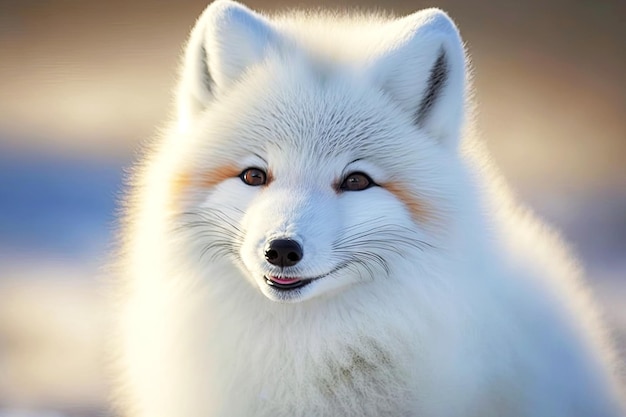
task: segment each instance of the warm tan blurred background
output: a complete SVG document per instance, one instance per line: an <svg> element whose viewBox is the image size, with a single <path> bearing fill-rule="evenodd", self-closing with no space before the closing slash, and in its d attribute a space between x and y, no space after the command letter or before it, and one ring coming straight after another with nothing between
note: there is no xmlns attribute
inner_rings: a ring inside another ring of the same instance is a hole
<svg viewBox="0 0 626 417"><path fill-rule="evenodd" d="M0 417L89 416L106 414L102 363L108 318L99 284L107 278L101 268L110 244L116 197L120 192L123 169L129 165L139 141L151 135L159 121L166 116L180 48L194 20L207 3L199 1L154 1L0 0ZM626 9L624 0L592 0L500 1L443 0L378 2L370 1L323 2L249 1L248 6L264 10L291 7L380 8L403 14L434 5L448 11L458 23L473 58L480 127L495 159L525 202L561 229L585 262L591 282L622 347L626 339Z"/></svg>

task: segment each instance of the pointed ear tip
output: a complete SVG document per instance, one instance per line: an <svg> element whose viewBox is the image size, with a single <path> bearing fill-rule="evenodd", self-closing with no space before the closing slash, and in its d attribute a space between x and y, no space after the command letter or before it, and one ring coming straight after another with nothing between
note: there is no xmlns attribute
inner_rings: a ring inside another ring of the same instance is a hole
<svg viewBox="0 0 626 417"><path fill-rule="evenodd" d="M423 18L436 22L440 22L455 26L454 23L450 16L447 12L441 9L436 7L424 9L417 13L422 14Z"/></svg>
<svg viewBox="0 0 626 417"><path fill-rule="evenodd" d="M231 8L235 8L246 7L241 4L235 1L231 0L216 0L209 4L207 8L207 9L211 9L215 11L219 11L224 10Z"/></svg>
<svg viewBox="0 0 626 417"><path fill-rule="evenodd" d="M420 26L427 25L434 30L454 36L459 36L459 31L454 21L444 10L437 8L428 8L416 12L410 17L415 17L420 23Z"/></svg>
<svg viewBox="0 0 626 417"><path fill-rule="evenodd" d="M204 16L215 24L219 22L220 24L229 23L233 21L243 20L252 13L247 7L233 0L215 0L205 9Z"/></svg>
<svg viewBox="0 0 626 417"><path fill-rule="evenodd" d="M426 16L431 16L441 18L451 19L448 13L442 9L437 7L430 7L428 8L422 9L422 10L418 12ZM217 0L220 1L222 0Z"/></svg>

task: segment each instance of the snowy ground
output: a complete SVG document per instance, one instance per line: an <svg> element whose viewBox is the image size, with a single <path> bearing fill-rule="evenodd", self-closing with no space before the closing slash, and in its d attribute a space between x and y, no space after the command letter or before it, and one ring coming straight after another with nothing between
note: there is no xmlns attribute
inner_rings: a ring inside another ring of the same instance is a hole
<svg viewBox="0 0 626 417"><path fill-rule="evenodd" d="M105 278L102 268L109 247L116 195L120 187L122 164L114 161L59 159L6 152L0 152L0 284L0 417L31 417L31 410L38 410L37 417L57 416L59 412L75 416L92 415L103 407L105 388L102 362L107 317L101 288Z"/></svg>

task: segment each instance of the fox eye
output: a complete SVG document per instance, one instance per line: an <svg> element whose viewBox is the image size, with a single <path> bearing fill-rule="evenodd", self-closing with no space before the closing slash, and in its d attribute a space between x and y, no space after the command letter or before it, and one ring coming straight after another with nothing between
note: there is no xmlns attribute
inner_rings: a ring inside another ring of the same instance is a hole
<svg viewBox="0 0 626 417"><path fill-rule="evenodd" d="M370 177L365 174L361 172L355 172L350 174L345 178L340 187L341 191L359 191L364 190L370 187L375 184Z"/></svg>
<svg viewBox="0 0 626 417"><path fill-rule="evenodd" d="M266 184L267 179L267 175L263 170L256 168L246 168L240 175L240 177L245 184L252 186L258 186Z"/></svg>

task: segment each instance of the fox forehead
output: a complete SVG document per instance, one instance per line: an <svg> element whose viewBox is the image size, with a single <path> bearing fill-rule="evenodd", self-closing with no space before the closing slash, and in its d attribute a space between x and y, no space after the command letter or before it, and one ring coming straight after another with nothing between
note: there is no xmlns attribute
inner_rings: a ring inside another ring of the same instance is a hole
<svg viewBox="0 0 626 417"><path fill-rule="evenodd" d="M271 166L278 170L284 165L290 169L319 170L327 166L344 165L355 159L363 159L380 166L395 165L402 159L423 151L428 144L419 130L413 123L410 116L398 111L397 106L381 91L365 80L342 73L327 73L322 78L317 70L299 68L294 65L286 65L278 69L274 66L255 69L208 111L195 148L206 148L200 155L202 165L222 166L229 159L232 164L242 167L248 157L255 154L260 156Z"/></svg>

